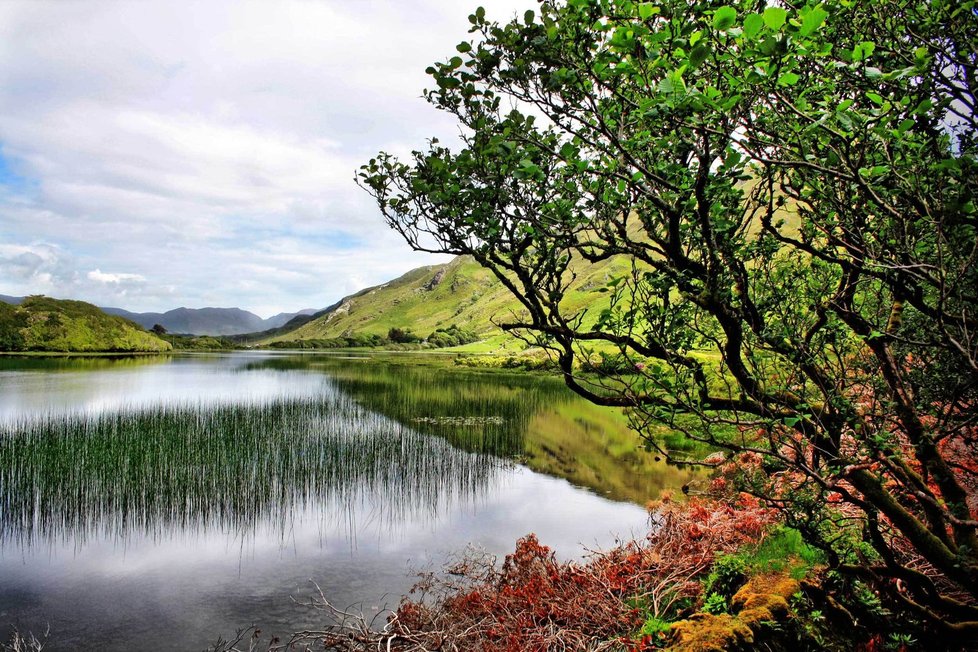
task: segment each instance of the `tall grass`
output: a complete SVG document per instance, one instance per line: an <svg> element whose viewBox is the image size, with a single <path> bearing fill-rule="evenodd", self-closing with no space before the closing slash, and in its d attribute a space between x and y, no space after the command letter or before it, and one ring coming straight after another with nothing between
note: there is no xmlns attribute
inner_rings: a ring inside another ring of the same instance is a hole
<svg viewBox="0 0 978 652"><path fill-rule="evenodd" d="M171 531L197 528L246 529L263 520L284 521L298 508L322 503L333 518L342 519L358 504L369 500L379 515L395 519L422 512L437 513L446 501L466 500L483 492L506 463L487 453L466 453L365 407L342 394L312 398L283 398L243 405L161 405L94 414L45 414L0 427L0 540L28 546L61 538L79 541L91 536L127 537L136 533L160 537ZM466 438L465 428L455 428L455 438ZM469 428L472 438L480 434Z"/></svg>

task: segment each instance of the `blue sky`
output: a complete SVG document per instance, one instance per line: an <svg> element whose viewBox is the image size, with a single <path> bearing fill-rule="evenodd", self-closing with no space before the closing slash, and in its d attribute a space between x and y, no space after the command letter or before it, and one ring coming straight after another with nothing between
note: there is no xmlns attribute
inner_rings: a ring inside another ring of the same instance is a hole
<svg viewBox="0 0 978 652"><path fill-rule="evenodd" d="M450 140L458 128L419 97L428 80L423 71L431 62L453 56L455 44L467 37L468 16L478 4L462 0L382 1L378 0L151 2L66 2L30 0L0 2L0 295L46 294L146 312L180 307L238 306L264 315L329 305L344 295L440 259L414 253L386 227L371 199L352 182L355 168L381 149L405 154L432 136ZM490 17L506 19L536 4L531 0L490 0L483 2Z"/></svg>

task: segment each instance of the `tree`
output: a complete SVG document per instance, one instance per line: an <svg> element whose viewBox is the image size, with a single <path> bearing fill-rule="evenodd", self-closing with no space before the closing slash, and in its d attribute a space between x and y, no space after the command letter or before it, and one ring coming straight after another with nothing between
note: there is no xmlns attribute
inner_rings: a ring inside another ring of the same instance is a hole
<svg viewBox="0 0 978 652"><path fill-rule="evenodd" d="M410 331L410 329L404 329L396 327L393 327L389 329L387 337L391 342L398 343L416 343L421 341L421 338Z"/></svg>
<svg viewBox="0 0 978 652"><path fill-rule="evenodd" d="M648 444L669 455L650 426L665 424L741 458L733 475L740 487L763 497L828 554L835 568L881 587L892 604L957 636L978 632L978 236L975 96L978 43L975 3L942 1L785 3L696 1L547 0L534 12L505 24L492 23L481 8L470 18L475 39L458 45L458 56L428 68L437 86L425 97L460 121L464 143L456 153L434 140L407 164L384 152L361 168L358 182L375 197L389 224L417 250L472 255L511 291L522 307L503 327L545 347L555 355L568 386L597 403L625 407ZM609 304L598 314L569 308L564 298L581 266L616 257L631 261L631 273L609 282ZM579 360L610 348L630 362L635 374L583 374Z"/></svg>
<svg viewBox="0 0 978 652"><path fill-rule="evenodd" d="M157 335L163 335L167 333L167 329L162 325L157 323L152 326L151 331Z"/></svg>

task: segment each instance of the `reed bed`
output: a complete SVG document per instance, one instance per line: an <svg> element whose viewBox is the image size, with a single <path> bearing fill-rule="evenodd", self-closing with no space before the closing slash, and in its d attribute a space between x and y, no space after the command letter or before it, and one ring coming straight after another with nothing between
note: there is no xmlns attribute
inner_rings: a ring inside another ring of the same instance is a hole
<svg viewBox="0 0 978 652"><path fill-rule="evenodd" d="M507 450L514 448L506 418L452 426L449 438L437 437L377 411L342 392L314 398L279 398L245 404L197 405L159 405L98 413L47 413L0 426L0 542L29 546L61 539L83 541L89 537L164 536L173 531L200 528L245 531L264 521L287 527L290 515L309 505L322 505L327 517L343 520L358 506L368 502L376 515L394 520L421 513L437 514L447 502L470 500L483 493L508 462L497 455L502 447L484 442L505 441ZM465 451L445 443L448 439L464 444ZM422 409L418 403L409 402L401 406Z"/></svg>

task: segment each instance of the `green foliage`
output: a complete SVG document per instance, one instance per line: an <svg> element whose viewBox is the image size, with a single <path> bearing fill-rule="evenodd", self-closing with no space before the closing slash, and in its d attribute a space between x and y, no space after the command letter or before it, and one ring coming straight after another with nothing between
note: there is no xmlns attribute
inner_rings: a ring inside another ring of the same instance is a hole
<svg viewBox="0 0 978 652"><path fill-rule="evenodd" d="M22 331L28 324L28 314L24 311L18 310L15 306L0 302L0 351L24 351L26 341Z"/></svg>
<svg viewBox="0 0 978 652"><path fill-rule="evenodd" d="M703 582L703 592L708 598L714 595L729 601L751 576L759 574L788 572L792 578L801 580L817 565L826 563L824 553L807 544L797 530L779 525L766 534L758 544L747 546L734 554L721 556L715 560L708 575Z"/></svg>
<svg viewBox="0 0 978 652"><path fill-rule="evenodd" d="M454 347L478 341L479 337L474 331L463 329L452 323L448 328L440 328L431 333L426 339L427 343L434 347L439 348Z"/></svg>
<svg viewBox="0 0 978 652"><path fill-rule="evenodd" d="M224 337L212 336L199 336L172 334L166 333L164 328L162 333L157 330L155 326L151 331L165 341L170 343L173 348L177 350L228 350L236 348L238 345L230 339Z"/></svg>
<svg viewBox="0 0 978 652"><path fill-rule="evenodd" d="M422 338L414 334L408 329L393 327L388 332L387 339L395 343L417 343L421 342Z"/></svg>
<svg viewBox="0 0 978 652"><path fill-rule="evenodd" d="M556 370L555 362L545 355L533 354L516 355L468 356L456 358L455 363L462 366L481 368L516 369L528 371Z"/></svg>
<svg viewBox="0 0 978 652"><path fill-rule="evenodd" d="M291 340L279 340L267 344L270 348L279 349L322 349L379 347L389 344L390 340L379 335L373 334L352 334L344 337L326 338L315 338Z"/></svg>
<svg viewBox="0 0 978 652"><path fill-rule="evenodd" d="M670 622L659 618L651 614L644 622L638 633L639 637L651 636L655 640L668 632L671 625Z"/></svg>
<svg viewBox="0 0 978 652"><path fill-rule="evenodd" d="M619 375L635 372L635 363L630 361L627 357L619 353L599 351L595 356L589 357L582 362L581 369L586 372L595 373L601 375Z"/></svg>
<svg viewBox="0 0 978 652"><path fill-rule="evenodd" d="M719 557L715 560L710 572L703 582L703 592L707 597L707 602L715 596L723 605L723 612L727 611L727 603L741 586L745 584L748 578L749 566L745 558L740 555L725 555ZM720 613L715 610L708 613Z"/></svg>
<svg viewBox="0 0 978 652"><path fill-rule="evenodd" d="M824 553L805 542L800 532L790 527L778 526L765 536L757 547L748 551L747 563L753 571L781 571L792 568L792 576L796 579L801 579L809 569L826 562Z"/></svg>
<svg viewBox="0 0 978 652"><path fill-rule="evenodd" d="M729 604L727 598L718 593L710 593L705 600L702 609L703 612L716 615L716 614L729 613Z"/></svg>

